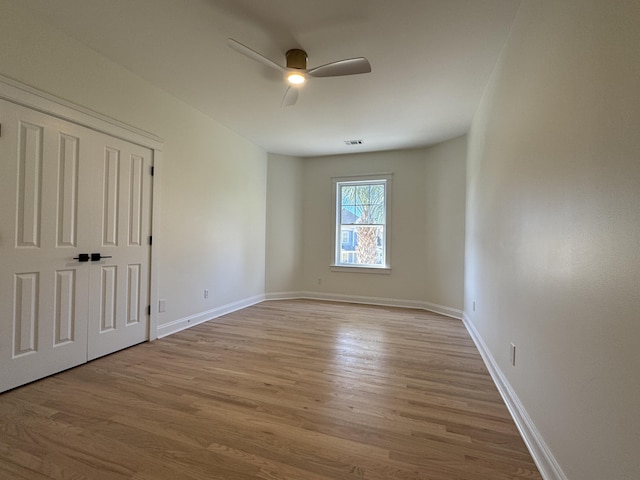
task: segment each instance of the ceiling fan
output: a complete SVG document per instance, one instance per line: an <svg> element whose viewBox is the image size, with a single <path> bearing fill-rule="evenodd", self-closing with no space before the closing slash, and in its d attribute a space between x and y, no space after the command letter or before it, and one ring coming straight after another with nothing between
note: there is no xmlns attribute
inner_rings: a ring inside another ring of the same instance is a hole
<svg viewBox="0 0 640 480"><path fill-rule="evenodd" d="M360 74L372 72L369 61L363 57L340 60L307 70L307 63L308 57L306 51L299 49L291 49L286 52L286 66L280 65L248 47L229 37L228 44L231 48L244 55L267 66L284 73L289 84L282 101L281 107L294 105L298 98L298 87L304 83L308 77L330 77Z"/></svg>

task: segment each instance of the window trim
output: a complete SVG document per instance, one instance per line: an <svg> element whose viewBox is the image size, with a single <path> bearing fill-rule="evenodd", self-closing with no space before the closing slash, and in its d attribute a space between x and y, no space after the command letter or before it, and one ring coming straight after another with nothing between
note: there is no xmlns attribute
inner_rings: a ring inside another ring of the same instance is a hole
<svg viewBox="0 0 640 480"><path fill-rule="evenodd" d="M380 173L374 174L332 177L332 238L330 269L336 272L363 273L386 274L391 273L391 223L392 219L391 210L392 186L393 173ZM338 225L340 218L340 211L341 203L338 199L338 185L341 183L375 182L378 181L385 181L385 243L384 247L385 253L385 264L380 266L372 265L351 265L338 263L337 258L339 252L340 232Z"/></svg>

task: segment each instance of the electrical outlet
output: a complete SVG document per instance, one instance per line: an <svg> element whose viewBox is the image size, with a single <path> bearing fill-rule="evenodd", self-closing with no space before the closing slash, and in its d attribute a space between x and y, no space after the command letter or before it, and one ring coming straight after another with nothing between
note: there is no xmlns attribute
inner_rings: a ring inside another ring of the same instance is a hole
<svg viewBox="0 0 640 480"><path fill-rule="evenodd" d="M209 297L209 291L208 289L204 289L204 295L203 293L204 299L208 299Z"/></svg>
<svg viewBox="0 0 640 480"><path fill-rule="evenodd" d="M317 283L318 285L322 285L322 278L317 278Z"/></svg>
<svg viewBox="0 0 640 480"><path fill-rule="evenodd" d="M158 303L158 311L161 312L159 313L166 312L166 299L160 299Z"/></svg>
<svg viewBox="0 0 640 480"><path fill-rule="evenodd" d="M512 366L515 366L516 362L516 347L514 343L510 343L510 361Z"/></svg>

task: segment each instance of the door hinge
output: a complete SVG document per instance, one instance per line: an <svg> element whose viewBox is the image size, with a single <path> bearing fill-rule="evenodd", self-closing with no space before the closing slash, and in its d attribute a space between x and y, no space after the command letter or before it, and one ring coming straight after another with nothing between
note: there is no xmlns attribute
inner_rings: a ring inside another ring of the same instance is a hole
<svg viewBox="0 0 640 480"><path fill-rule="evenodd" d="M154 176L154 168L153 164L150 168L150 172L151 176Z"/></svg>
<svg viewBox="0 0 640 480"><path fill-rule="evenodd" d="M151 245L152 245L152 236L150 235L148 239L148 244Z"/></svg>
<svg viewBox="0 0 640 480"><path fill-rule="evenodd" d="M151 305L148 305L147 309L147 313L150 317L151 313Z"/></svg>

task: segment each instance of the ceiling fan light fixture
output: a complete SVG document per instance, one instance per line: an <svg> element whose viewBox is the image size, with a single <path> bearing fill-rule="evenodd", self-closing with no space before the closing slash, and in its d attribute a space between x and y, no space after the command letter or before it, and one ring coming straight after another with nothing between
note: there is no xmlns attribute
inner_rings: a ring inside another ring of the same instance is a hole
<svg viewBox="0 0 640 480"><path fill-rule="evenodd" d="M295 85L299 85L303 84L306 80L304 76L302 74L296 73L291 73L287 75L287 79L290 84Z"/></svg>
<svg viewBox="0 0 640 480"><path fill-rule="evenodd" d="M252 49L229 37L227 42L230 47L245 56L264 65L283 73L289 85L282 102L281 106L290 106L296 103L300 89L299 87L306 82L307 77L337 77L367 73L371 72L371 66L367 59L363 57L349 58L328 63L311 69L307 68L308 57L306 51L296 48L286 51L286 66L280 65Z"/></svg>

